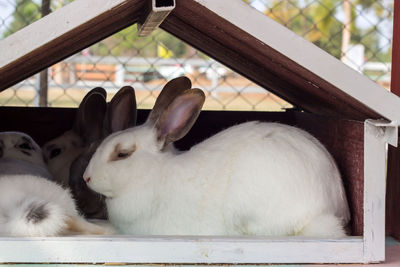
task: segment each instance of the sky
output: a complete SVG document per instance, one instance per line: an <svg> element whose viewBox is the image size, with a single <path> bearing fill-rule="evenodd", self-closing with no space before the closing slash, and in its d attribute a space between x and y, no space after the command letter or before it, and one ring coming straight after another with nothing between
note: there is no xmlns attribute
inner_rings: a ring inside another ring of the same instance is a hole
<svg viewBox="0 0 400 267"><path fill-rule="evenodd" d="M11 22L11 17L14 10L13 4L14 2L14 0L0 0L0 36L4 29L5 28L4 26ZM8 16L8 20L7 18Z"/></svg>

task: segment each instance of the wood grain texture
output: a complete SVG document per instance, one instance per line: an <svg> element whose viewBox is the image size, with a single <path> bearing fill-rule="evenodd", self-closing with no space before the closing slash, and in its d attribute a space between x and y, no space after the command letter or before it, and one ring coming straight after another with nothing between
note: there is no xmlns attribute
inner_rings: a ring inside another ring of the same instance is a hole
<svg viewBox="0 0 400 267"><path fill-rule="evenodd" d="M359 121L341 120L303 113L296 113L296 126L306 130L316 137L328 150L334 158L340 170L345 187L352 217L351 224L351 231L353 235L362 236L364 226L363 222L364 215L364 211L363 207L364 203L364 123Z"/></svg>

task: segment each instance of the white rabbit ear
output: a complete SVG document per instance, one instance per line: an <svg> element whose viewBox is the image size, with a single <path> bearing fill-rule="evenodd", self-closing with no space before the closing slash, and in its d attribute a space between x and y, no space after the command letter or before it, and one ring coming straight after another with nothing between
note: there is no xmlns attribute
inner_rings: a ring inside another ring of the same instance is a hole
<svg viewBox="0 0 400 267"><path fill-rule="evenodd" d="M103 96L105 103L106 95L106 90L100 87L96 87L88 92L82 100L79 106L73 127L73 131L79 135L79 136L83 137L87 131L87 123L86 118L88 117L86 113L92 111L89 109L96 109L96 106L92 106L88 101L92 96L93 95ZM89 105L91 107L88 107L88 103Z"/></svg>
<svg viewBox="0 0 400 267"><path fill-rule="evenodd" d="M137 110L135 93L134 89L130 86L125 86L120 89L112 99L108 106L107 113L105 119L105 131L107 135L114 132L119 131L132 127L136 125Z"/></svg>
<svg viewBox="0 0 400 267"><path fill-rule="evenodd" d="M166 110L160 117L155 126L157 133L157 139L160 144L161 150L170 143L178 140L184 136L190 130L197 118L205 101L205 95L201 89L191 89L185 91L173 100Z"/></svg>
<svg viewBox="0 0 400 267"><path fill-rule="evenodd" d="M179 95L186 90L191 88L191 81L187 77L183 76L174 79L168 82L161 91L149 116L147 121L154 124L158 120L160 116L167 108L172 101Z"/></svg>

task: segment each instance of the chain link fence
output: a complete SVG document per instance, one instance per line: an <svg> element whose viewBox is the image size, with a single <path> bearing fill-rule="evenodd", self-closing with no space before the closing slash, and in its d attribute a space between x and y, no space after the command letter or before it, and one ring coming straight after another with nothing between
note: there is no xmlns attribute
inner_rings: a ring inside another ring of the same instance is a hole
<svg viewBox="0 0 400 267"><path fill-rule="evenodd" d="M87 91L96 86L105 87L110 98L122 86L128 84L135 88L139 108L151 108L162 86L172 78L185 75L191 79L194 87L202 88L208 94L204 109L251 110L281 110L292 106L288 103L167 33L158 28L150 37L138 37L135 24L53 66L48 69L48 85L47 100L43 105L70 107L77 106ZM390 81L393 0L374 1L370 0L248 0L248 4L292 30L383 86L389 89ZM4 38L41 17L43 12L42 8L49 0L0 0L0 38ZM37 74L0 93L0 105L39 106L40 75ZM50 9L54 11L73 0L50 0Z"/></svg>

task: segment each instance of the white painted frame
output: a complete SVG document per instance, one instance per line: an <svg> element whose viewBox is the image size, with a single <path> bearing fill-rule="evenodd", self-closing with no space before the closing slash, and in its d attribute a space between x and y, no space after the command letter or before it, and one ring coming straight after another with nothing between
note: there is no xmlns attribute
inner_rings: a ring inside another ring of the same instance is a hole
<svg viewBox="0 0 400 267"><path fill-rule="evenodd" d="M350 237L342 239L315 239L296 237L271 238L263 237L184 237L180 236L162 237L152 236L146 237L124 236L100 237L81 237L23 238L0 238L0 262L60 263L178 263L226 263L230 264L239 263L367 263L385 261L385 163L386 143L389 137L393 137L393 132L397 136L397 126L379 122L367 120L364 125L364 237Z"/></svg>

